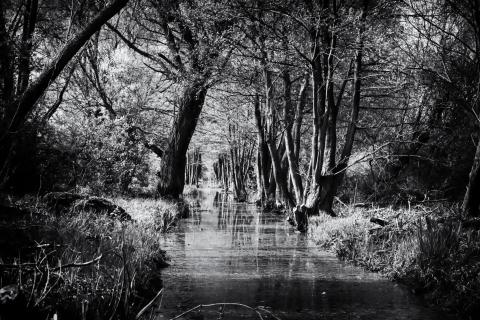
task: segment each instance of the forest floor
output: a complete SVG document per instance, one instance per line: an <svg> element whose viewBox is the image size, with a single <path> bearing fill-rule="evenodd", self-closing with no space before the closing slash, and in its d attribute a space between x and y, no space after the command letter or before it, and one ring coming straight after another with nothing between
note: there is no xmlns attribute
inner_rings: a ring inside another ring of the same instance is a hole
<svg viewBox="0 0 480 320"><path fill-rule="evenodd" d="M344 206L339 212L339 217L335 218L324 215L310 218L310 234L322 246L335 252L339 258L361 266L368 270L383 273L391 279L406 284L414 293L426 297L428 301L450 311L471 319L480 313L480 232L478 228L478 220L472 220L467 223L459 218L457 206L449 204L429 207L419 206L408 208L357 208L353 206Z"/></svg>
<svg viewBox="0 0 480 320"><path fill-rule="evenodd" d="M35 197L16 199L12 205L20 209L16 218L1 212L0 217L0 319L18 319L22 318L39 319L52 318L54 314L63 319L127 319L136 317L142 308L158 294L162 287L161 271L168 263L165 253L159 246L159 236L173 226L180 215L188 211L188 205L160 200L138 199L110 199L116 204L124 208L132 217L133 221L121 221L106 215L84 210L72 210L61 215L55 214L40 200Z"/></svg>

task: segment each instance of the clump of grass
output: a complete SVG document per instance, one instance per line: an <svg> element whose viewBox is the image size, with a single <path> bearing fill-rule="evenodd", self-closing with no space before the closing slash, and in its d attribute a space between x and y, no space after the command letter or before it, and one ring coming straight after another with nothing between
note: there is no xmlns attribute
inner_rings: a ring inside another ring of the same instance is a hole
<svg viewBox="0 0 480 320"><path fill-rule="evenodd" d="M153 226L157 231L166 232L175 225L179 218L185 217L188 213L189 209L189 205L185 202L176 200L158 199L132 199L116 198L111 200L116 204L123 208L131 215L133 219Z"/></svg>
<svg viewBox="0 0 480 320"><path fill-rule="evenodd" d="M17 317L19 307L24 309L28 318L51 318L55 314L61 319L118 319L133 318L138 311L159 292L162 286L159 270L167 264L165 253L160 246L161 233L169 228L178 217L179 204L171 202L148 200L129 200L115 199L116 203L124 207L136 221L124 223L107 216L86 211L79 211L59 216L52 215L47 211L38 212L30 219L16 222L4 227L14 233L4 235L24 240L17 244L18 248L6 255L1 247L2 257L0 264L0 287L9 284L16 284L24 298L16 300L11 311ZM6 248L11 242L11 238L0 241Z"/></svg>
<svg viewBox="0 0 480 320"><path fill-rule="evenodd" d="M431 301L458 312L467 317L472 316L480 311L480 231L464 229L453 209L446 207L430 208L420 207L403 209L381 208L368 209L348 207L342 210L340 219L323 216L310 218L310 234L319 244L334 251L339 257L372 271L381 272L391 278L408 284L414 292L426 295ZM390 222L384 228L369 221L372 216L379 217Z"/></svg>
<svg viewBox="0 0 480 320"><path fill-rule="evenodd" d="M183 194L184 195L192 197L195 197L199 195L199 191L197 187L194 185L187 185L184 187Z"/></svg>

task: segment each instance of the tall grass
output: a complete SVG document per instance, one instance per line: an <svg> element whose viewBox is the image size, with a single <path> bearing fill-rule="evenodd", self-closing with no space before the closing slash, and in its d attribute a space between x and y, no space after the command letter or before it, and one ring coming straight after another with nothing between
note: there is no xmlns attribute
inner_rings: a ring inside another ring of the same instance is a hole
<svg viewBox="0 0 480 320"><path fill-rule="evenodd" d="M106 216L84 211L74 212L60 216L54 216L44 209L31 219L16 222L4 227L14 231L16 237L24 239L17 250L13 250L7 255L3 254L0 263L0 287L14 283L24 298L15 300L10 310L0 310L0 317L14 319L20 317L19 312L24 312L23 316L33 319L52 318L55 314L58 319L126 319L134 318L137 312L158 293L162 286L160 271L167 263L165 253L160 246L160 240L162 233L170 228L177 219L178 205L170 202L147 200L133 200L115 199L116 203L124 207L136 221L124 223ZM2 242L8 244L10 239Z"/></svg>
<svg viewBox="0 0 480 320"><path fill-rule="evenodd" d="M131 215L134 220L152 225L157 231L165 232L175 225L178 219L186 215L189 210L189 206L187 203L172 200L138 199L115 198L111 200L116 204L123 208Z"/></svg>
<svg viewBox="0 0 480 320"><path fill-rule="evenodd" d="M310 218L310 234L320 245L332 250L341 258L370 270L381 272L391 278L408 284L414 292L426 295L431 301L461 314L468 318L480 311L480 231L463 228L457 216L453 215L451 208L445 207L432 208L420 207L401 209L383 208L363 209L347 207L342 210L340 219L323 216ZM372 216L382 218L390 222L387 226L382 227L369 221Z"/></svg>

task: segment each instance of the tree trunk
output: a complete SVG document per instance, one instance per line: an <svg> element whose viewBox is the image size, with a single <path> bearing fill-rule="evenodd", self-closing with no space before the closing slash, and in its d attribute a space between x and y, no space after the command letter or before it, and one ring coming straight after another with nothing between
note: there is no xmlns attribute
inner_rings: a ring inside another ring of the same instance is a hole
<svg viewBox="0 0 480 320"><path fill-rule="evenodd" d="M333 93L327 93L327 99L333 108L330 112L330 119L333 123L330 126L330 156L328 166L330 175L324 176L322 180L322 191L320 195L319 205L319 209L334 216L333 205L334 197L336 196L338 188L343 182L350 157L352 153L356 133L360 107L361 95L361 77L362 67L363 45L363 35L365 27L366 11L367 0L365 3L360 18L360 24L356 41L356 48L354 61L352 97L352 107L344 145L337 165L335 165L335 158L332 152L336 152L336 133L333 131L336 127L337 106L333 100ZM340 95L337 100L340 101L341 97Z"/></svg>
<svg viewBox="0 0 480 320"><path fill-rule="evenodd" d="M318 152L318 146L320 126L319 107L319 101L322 99L319 99L320 83L322 82L321 69L321 64L317 47L319 45L315 39L315 43L313 51L314 59L311 67L312 87L312 122L313 131L311 141L311 152L309 166L304 191L304 201L306 200L310 191L311 184L315 183L314 182L314 173L316 165Z"/></svg>
<svg viewBox="0 0 480 320"><path fill-rule="evenodd" d="M291 83L290 76L288 72L283 72L284 90L284 117L285 131L284 135L285 139L286 156L288 161L288 166L296 201L296 207L302 203L303 189L302 180L300 175L298 163L298 159L295 154L295 150L294 143L292 135L292 113L291 90ZM297 117L299 112L297 106Z"/></svg>
<svg viewBox="0 0 480 320"><path fill-rule="evenodd" d="M297 105L295 113L295 118L292 131L293 131L294 149L295 158L299 161L300 155L301 130L303 118L304 107L306 103L306 96L307 90L309 86L309 74L307 73L302 83L299 91Z"/></svg>
<svg viewBox="0 0 480 320"><path fill-rule="evenodd" d="M480 139L478 143L477 141L477 146L473 163L469 176L467 187L462 206L462 209L465 214L469 216L480 216L480 153Z"/></svg>
<svg viewBox="0 0 480 320"><path fill-rule="evenodd" d="M257 194L257 203L260 202L260 204L264 202L265 200L265 196L263 182L262 176L263 174L262 163L261 158L261 154L260 150L257 150L256 165L256 174ZM260 144L260 141L258 141L258 144Z"/></svg>
<svg viewBox="0 0 480 320"><path fill-rule="evenodd" d="M182 94L179 104L179 110L171 131L167 147L165 148L160 170L158 173L159 181L157 187L157 195L174 198L178 198L183 192L186 160L186 155L191 138L195 130L200 113L202 109L207 91L207 89L203 83L195 83L187 85Z"/></svg>
<svg viewBox="0 0 480 320"><path fill-rule="evenodd" d="M270 189L271 180L270 179L270 165L269 152L268 147L265 140L264 123L263 118L261 113L260 100L258 95L256 95L254 103L254 111L256 123L257 131L258 146L259 164L261 176L260 178L262 182L261 184L263 197L261 197L262 201L266 198L271 200L272 196Z"/></svg>
<svg viewBox="0 0 480 320"><path fill-rule="evenodd" d="M17 96L24 92L28 85L30 74L30 68L33 34L35 30L36 21L37 17L38 5L38 0L28 0L25 5L24 19L22 35L22 39L21 48L19 54L19 70L17 86Z"/></svg>
<svg viewBox="0 0 480 320"><path fill-rule="evenodd" d="M272 87L271 73L264 64L265 96L265 103L267 111L267 137L266 141L271 161L273 175L279 197L276 197L279 202L285 201L285 204L290 207L293 207L293 202L289 194L287 186L287 175L281 164L282 159L279 154L276 144L276 133L275 126L276 114L275 109L272 104Z"/></svg>
<svg viewBox="0 0 480 320"><path fill-rule="evenodd" d="M364 0L357 37L354 65L352 109L344 145L340 160L335 166L336 140L336 126L338 107L345 87L346 81L342 84L336 105L333 96L333 83L332 85L333 67L332 58L336 43L335 34L331 38L327 32L324 33L324 43L330 43L330 54L324 53L323 70L322 75L322 64L313 62L312 67L312 72L314 96L313 106L314 130L314 137L312 137L312 155L309 172L312 185L306 187L304 193L304 204L294 212L298 230L305 231L307 227L308 215L321 210L333 215L333 200L337 192L338 186L342 183L347 165L352 152L360 107L361 78L363 43L363 37L368 0ZM326 79L325 90L321 91L317 102L316 95L318 88L316 81L322 76ZM322 172L327 144L330 152L326 165L327 173ZM328 141L325 140L328 132Z"/></svg>

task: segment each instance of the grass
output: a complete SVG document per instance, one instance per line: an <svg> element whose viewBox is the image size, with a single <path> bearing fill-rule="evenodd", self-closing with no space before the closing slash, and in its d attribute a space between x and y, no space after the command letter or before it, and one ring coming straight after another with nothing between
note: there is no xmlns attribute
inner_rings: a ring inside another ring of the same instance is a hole
<svg viewBox="0 0 480 320"><path fill-rule="evenodd" d="M156 230L165 232L175 225L178 219L188 214L188 204L184 202L180 202L171 200L167 200L161 199L162 200L135 198L130 199L120 198L111 199L113 202L126 210L132 217L136 221L149 225L153 225Z"/></svg>
<svg viewBox="0 0 480 320"><path fill-rule="evenodd" d="M165 253L160 246L160 238L178 219L180 209L186 210L184 205L164 201L113 199L117 204L123 206L135 221L123 223L106 216L83 211L56 216L51 214L48 209L37 206L34 216L13 221L3 222L0 226L0 288L8 285L19 293L17 298L4 305L0 310L0 317L7 319L25 318L40 319L51 318L56 314L58 319L132 319L162 288L160 269L168 264ZM145 312L143 318L147 317L150 312Z"/></svg>
<svg viewBox="0 0 480 320"><path fill-rule="evenodd" d="M199 192L198 188L194 185L185 185L183 192L183 195L194 197L198 196Z"/></svg>
<svg viewBox="0 0 480 320"><path fill-rule="evenodd" d="M407 284L415 293L424 295L430 301L459 314L466 318L473 318L480 310L480 231L464 227L458 218L456 207L444 206L433 208L419 206L409 209L376 208L368 209L345 207L341 210L339 219L326 216L312 217L310 221L310 235L322 246L332 250L341 258L372 271L381 272L390 278ZM386 226L382 227L369 221L371 217L378 217L391 222Z"/></svg>

